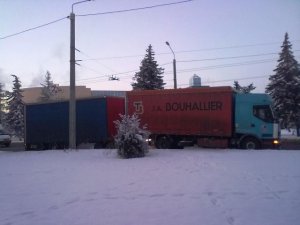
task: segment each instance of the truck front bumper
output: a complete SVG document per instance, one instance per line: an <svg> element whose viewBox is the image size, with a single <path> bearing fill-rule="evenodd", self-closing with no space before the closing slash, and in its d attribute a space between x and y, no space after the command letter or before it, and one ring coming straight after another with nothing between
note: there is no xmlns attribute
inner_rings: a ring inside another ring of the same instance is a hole
<svg viewBox="0 0 300 225"><path fill-rule="evenodd" d="M279 149L280 147L281 142L280 141L279 139L266 139L268 140L263 140L262 143L262 148L265 149L269 149L267 148L274 149Z"/></svg>

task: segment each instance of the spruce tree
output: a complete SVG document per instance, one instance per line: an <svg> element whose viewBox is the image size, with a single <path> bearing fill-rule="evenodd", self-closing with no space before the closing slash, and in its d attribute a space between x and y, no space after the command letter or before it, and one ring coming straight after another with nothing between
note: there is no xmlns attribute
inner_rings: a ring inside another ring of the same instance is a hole
<svg viewBox="0 0 300 225"><path fill-rule="evenodd" d="M54 84L51 77L51 73L48 71L47 71L45 76L45 80L43 84L41 84L42 86L42 90L40 98L40 100L44 102L47 101L48 101L60 91L61 91L58 86L59 85Z"/></svg>
<svg viewBox="0 0 300 225"><path fill-rule="evenodd" d="M292 126L296 126L299 131L300 125L300 77L299 64L295 59L292 50L292 45L289 40L288 33L286 33L279 55L278 64L274 70L275 74L270 76L269 79L270 83L266 86L266 93L270 94L274 102L274 106L275 110L283 128L289 128Z"/></svg>
<svg viewBox="0 0 300 225"><path fill-rule="evenodd" d="M234 81L234 89L238 92L246 94L249 93L256 88L253 84L252 82L250 85L246 86L241 86L238 81Z"/></svg>
<svg viewBox="0 0 300 225"><path fill-rule="evenodd" d="M148 145L144 139L148 137L149 133L144 125L141 129L140 124L140 120L135 113L131 116L127 115L120 115L121 120L114 121L117 129L117 134L115 137L115 144L118 149L118 155L123 158L144 157L148 150Z"/></svg>
<svg viewBox="0 0 300 225"><path fill-rule="evenodd" d="M11 94L10 92L7 100L8 108L8 112L6 116L6 125L9 129L10 131L15 133L15 135L21 138L24 136L24 104L22 100L23 96L22 97L21 83L19 79L16 75L11 75L13 78L14 76L13 87Z"/></svg>
<svg viewBox="0 0 300 225"><path fill-rule="evenodd" d="M155 54L153 50L151 45L150 44L147 50L146 49L146 54L144 58L141 63L140 70L140 71L136 73L133 79L135 82L131 83L134 90L150 90L163 89L165 84L163 81L163 76L162 76L164 68L158 67L158 66L157 62L153 59Z"/></svg>
<svg viewBox="0 0 300 225"><path fill-rule="evenodd" d="M4 88L3 90L4 86L1 82L0 84L0 122L1 126L3 124L4 116L4 106L5 108L4 102L4 96L5 98Z"/></svg>

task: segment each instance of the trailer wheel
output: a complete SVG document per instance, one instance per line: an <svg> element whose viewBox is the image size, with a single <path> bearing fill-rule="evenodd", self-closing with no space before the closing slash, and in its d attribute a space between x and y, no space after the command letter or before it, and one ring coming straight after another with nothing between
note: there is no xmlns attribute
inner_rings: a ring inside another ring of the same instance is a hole
<svg viewBox="0 0 300 225"><path fill-rule="evenodd" d="M116 147L115 142L114 141L110 141L106 143L105 148L108 149L115 149Z"/></svg>
<svg viewBox="0 0 300 225"><path fill-rule="evenodd" d="M5 147L9 147L10 145L10 143L5 143L5 145L4 143Z"/></svg>
<svg viewBox="0 0 300 225"><path fill-rule="evenodd" d="M181 139L177 137L173 137L172 145L171 148L174 149L184 149L184 146L179 144Z"/></svg>
<svg viewBox="0 0 300 225"><path fill-rule="evenodd" d="M31 144L25 144L25 151L27 151L31 150Z"/></svg>
<svg viewBox="0 0 300 225"><path fill-rule="evenodd" d="M161 149L170 149L172 146L172 141L171 137L165 135L163 136L158 137L155 143L156 148Z"/></svg>
<svg viewBox="0 0 300 225"><path fill-rule="evenodd" d="M242 140L241 144L241 148L244 149L259 149L260 147L260 143L256 138L252 137L246 137L246 138Z"/></svg>
<svg viewBox="0 0 300 225"><path fill-rule="evenodd" d="M105 148L105 147L104 143L100 142L97 142L96 144L95 142L94 149L101 149Z"/></svg>
<svg viewBox="0 0 300 225"><path fill-rule="evenodd" d="M52 149L52 145L49 143L44 143L42 149L43 150L48 150Z"/></svg>

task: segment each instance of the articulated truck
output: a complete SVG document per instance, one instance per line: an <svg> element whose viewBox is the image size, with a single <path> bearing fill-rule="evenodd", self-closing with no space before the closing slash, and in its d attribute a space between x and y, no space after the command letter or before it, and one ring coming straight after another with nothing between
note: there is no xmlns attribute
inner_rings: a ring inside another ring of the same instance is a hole
<svg viewBox="0 0 300 225"><path fill-rule="evenodd" d="M151 133L151 140L157 148L181 148L184 146L198 144L199 146L215 148L225 148L232 147L246 149L273 148L279 145L279 128L272 111L272 103L270 97L265 94L245 94L237 93L230 87L202 87L198 88L154 90L132 91L128 92L126 97L127 113L131 114L135 113L140 117L142 125L146 125Z"/></svg>
<svg viewBox="0 0 300 225"><path fill-rule="evenodd" d="M28 104L25 107L25 137L24 141L26 150L35 149L61 149L68 148L69 144L69 101L56 101L52 102ZM125 103L124 98L112 97L99 97L95 98L80 99L76 101L76 139L77 145L84 143L93 143L97 147L105 147L113 142L113 138L116 133L116 129L113 121L119 119L119 114L124 114L125 110Z"/></svg>

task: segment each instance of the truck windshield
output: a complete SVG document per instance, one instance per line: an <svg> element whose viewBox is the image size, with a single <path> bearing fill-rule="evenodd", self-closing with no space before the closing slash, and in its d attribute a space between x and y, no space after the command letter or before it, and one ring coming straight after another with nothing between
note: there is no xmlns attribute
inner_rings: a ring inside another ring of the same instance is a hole
<svg viewBox="0 0 300 225"><path fill-rule="evenodd" d="M274 116L271 109L269 105L255 105L257 106L253 106L253 112L254 116L264 121L265 122L271 123L274 122Z"/></svg>

